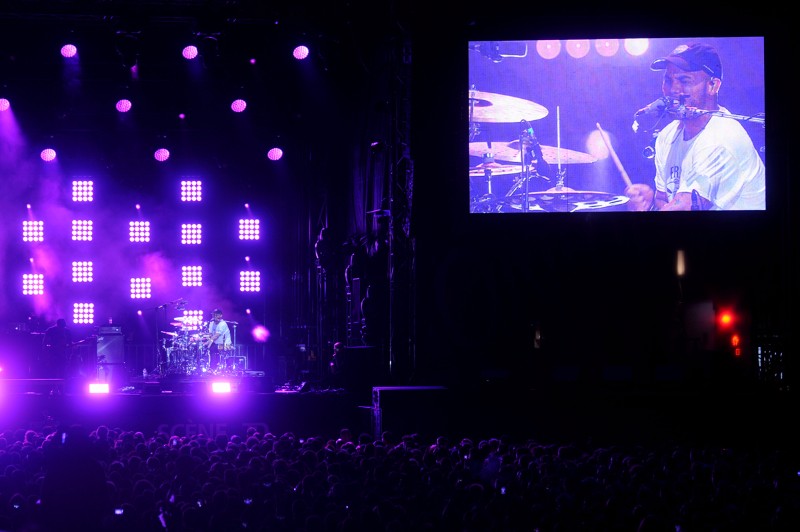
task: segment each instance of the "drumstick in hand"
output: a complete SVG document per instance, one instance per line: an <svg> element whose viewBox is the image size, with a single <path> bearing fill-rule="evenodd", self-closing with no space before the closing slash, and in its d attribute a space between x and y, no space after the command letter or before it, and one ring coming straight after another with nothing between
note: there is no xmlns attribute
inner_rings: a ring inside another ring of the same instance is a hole
<svg viewBox="0 0 800 532"><path fill-rule="evenodd" d="M596 125L601 134L601 137L606 145L612 158L620 173L627 186L631 186L632 183L609 140L607 138L606 134L601 127L599 123L596 123Z"/></svg>

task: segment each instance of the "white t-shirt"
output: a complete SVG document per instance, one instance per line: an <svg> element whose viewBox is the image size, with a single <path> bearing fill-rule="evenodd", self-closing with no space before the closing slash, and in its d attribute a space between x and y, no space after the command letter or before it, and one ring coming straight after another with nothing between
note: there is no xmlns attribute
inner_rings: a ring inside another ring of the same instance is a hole
<svg viewBox="0 0 800 532"><path fill-rule="evenodd" d="M214 343L219 346L229 345L231 342L230 330L225 320L220 320L219 323L212 320L209 324L208 328L208 332L213 336L215 333L219 333L220 335Z"/></svg>
<svg viewBox="0 0 800 532"><path fill-rule="evenodd" d="M712 116L705 128L689 141L683 140L683 125L679 120L675 120L663 128L658 134L655 145L655 163L656 167L655 190L665 192L669 202L679 192L691 192L695 189L698 194L712 202L711 210L764 210L766 206L765 181L765 167L748 134L736 119L719 116ZM721 108L721 112L729 112Z"/></svg>

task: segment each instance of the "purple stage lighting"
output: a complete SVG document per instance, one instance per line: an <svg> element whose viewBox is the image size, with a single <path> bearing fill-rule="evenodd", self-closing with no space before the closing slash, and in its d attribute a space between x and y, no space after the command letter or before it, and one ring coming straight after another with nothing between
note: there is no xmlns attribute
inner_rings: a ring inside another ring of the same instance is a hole
<svg viewBox="0 0 800 532"><path fill-rule="evenodd" d="M4 98L0 98L0 112L5 111L7 111L10 107L10 102L9 100Z"/></svg>
<svg viewBox="0 0 800 532"><path fill-rule="evenodd" d="M240 271L240 292L260 292L261 282L259 271L248 270L244 271Z"/></svg>
<svg viewBox="0 0 800 532"><path fill-rule="evenodd" d="M55 150L50 148L45 148L47 149L42 150L40 154L40 158L45 162L52 162L56 157L56 152Z"/></svg>
<svg viewBox="0 0 800 532"><path fill-rule="evenodd" d="M181 224L181 244L186 245L197 245L202 244L202 224Z"/></svg>
<svg viewBox="0 0 800 532"><path fill-rule="evenodd" d="M169 159L170 155L170 151L164 148L162 148L155 151L154 156L155 159L160 162L163 162Z"/></svg>
<svg viewBox="0 0 800 532"><path fill-rule="evenodd" d="M187 45L189 46L184 47L182 51L182 55L186 60L191 60L196 58L198 54L198 50L196 46L192 45Z"/></svg>
<svg viewBox="0 0 800 532"><path fill-rule="evenodd" d="M293 57L298 60L303 60L307 58L309 54L309 48L303 45L301 45L296 47L293 51Z"/></svg>
<svg viewBox="0 0 800 532"><path fill-rule="evenodd" d="M129 111L132 107L132 104L130 100L125 99L122 99L118 100L115 107L116 107L117 111L121 113L125 113Z"/></svg>
<svg viewBox="0 0 800 532"><path fill-rule="evenodd" d="M150 242L150 221L129 221L129 238L130 242Z"/></svg>
<svg viewBox="0 0 800 532"><path fill-rule="evenodd" d="M202 286L202 266L198 266L182 266L181 270L182 276L182 286L189 287L195 287Z"/></svg>
<svg viewBox="0 0 800 532"><path fill-rule="evenodd" d="M152 282L150 278L131 278L130 285L130 295L131 299L147 299L151 298Z"/></svg>
<svg viewBox="0 0 800 532"><path fill-rule="evenodd" d="M93 237L93 220L72 220L72 241L92 241Z"/></svg>
<svg viewBox="0 0 800 532"><path fill-rule="evenodd" d="M231 109L235 112L239 113L244 111L245 110L247 105L245 101L241 99L237 99L233 101L231 105Z"/></svg>
<svg viewBox="0 0 800 532"><path fill-rule="evenodd" d="M257 219L239 219L239 240L258 240L260 237L260 221Z"/></svg>
<svg viewBox="0 0 800 532"><path fill-rule="evenodd" d="M73 323L78 324L90 324L94 322L94 303L86 303L78 302L73 304Z"/></svg>
<svg viewBox="0 0 800 532"><path fill-rule="evenodd" d="M72 261L72 281L75 283L89 283L93 282L93 261Z"/></svg>
<svg viewBox="0 0 800 532"><path fill-rule="evenodd" d="M180 200L186 202L198 202L202 201L202 181L196 180L189 180L187 181L182 181L181 183Z"/></svg>
<svg viewBox="0 0 800 532"><path fill-rule="evenodd" d="M93 181L83 180L78 180L72 182L72 198L73 202L92 202L94 193L93 186Z"/></svg>
<svg viewBox="0 0 800 532"><path fill-rule="evenodd" d="M268 151L267 156L270 160L275 161L279 160L281 159L283 155L283 151L279 148L273 148Z"/></svg>
<svg viewBox="0 0 800 532"><path fill-rule="evenodd" d="M23 274L22 285L22 295L44 295L44 276L41 274Z"/></svg>
<svg viewBox="0 0 800 532"><path fill-rule="evenodd" d="M23 242L40 242L44 241L44 222L40 220L23 220L23 232L22 236Z"/></svg>
<svg viewBox="0 0 800 532"><path fill-rule="evenodd" d="M77 47L72 44L66 44L62 46L60 51L61 55L65 58L71 58L77 56Z"/></svg>

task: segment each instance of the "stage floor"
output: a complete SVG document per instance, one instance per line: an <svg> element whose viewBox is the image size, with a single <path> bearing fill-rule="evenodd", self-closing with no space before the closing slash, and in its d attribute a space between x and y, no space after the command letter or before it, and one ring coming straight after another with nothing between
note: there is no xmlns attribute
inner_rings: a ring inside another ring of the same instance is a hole
<svg viewBox="0 0 800 532"><path fill-rule="evenodd" d="M55 379L0 379L0 431L28 428L40 430L78 424L91 430L100 424L149 434L244 434L249 427L275 434L293 432L298 437L336 438L341 428L378 437L384 429L401 435L416 433L430 440L442 435L454 438L469 437L475 439L506 436L518 440L535 439L552 442L587 440L606 443L687 441L702 444L794 447L800 444L793 422L798 403L792 394L747 390L638 391L571 387L532 389L479 385L457 389L434 386L395 386L365 387L356 390L324 389L304 383L276 387L259 375L244 375L230 380L231 394L211 394L210 383L222 378L171 377L135 379L105 395L89 395L82 384Z"/></svg>

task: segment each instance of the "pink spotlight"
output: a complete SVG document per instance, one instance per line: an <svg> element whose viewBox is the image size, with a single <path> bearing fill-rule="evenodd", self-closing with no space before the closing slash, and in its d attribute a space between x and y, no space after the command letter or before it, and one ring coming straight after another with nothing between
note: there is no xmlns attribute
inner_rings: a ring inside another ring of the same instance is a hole
<svg viewBox="0 0 800 532"><path fill-rule="evenodd" d="M243 112L246 108L247 104L246 103L243 99L237 99L232 102L231 107L233 111L238 113Z"/></svg>
<svg viewBox="0 0 800 532"><path fill-rule="evenodd" d="M56 157L56 153L55 149L47 148L41 151L40 155L41 159L46 162L52 162Z"/></svg>
<svg viewBox="0 0 800 532"><path fill-rule="evenodd" d="M5 111L7 111L10 107L10 102L9 100L4 98L0 98L0 112Z"/></svg>
<svg viewBox="0 0 800 532"><path fill-rule="evenodd" d="M212 382L211 387L211 391L216 394L227 394L231 393L231 383L226 381L224 382Z"/></svg>
<svg viewBox="0 0 800 532"><path fill-rule="evenodd" d="M160 148L162 149L157 149L154 154L154 158L159 162L163 162L169 159L170 155L170 151L164 148Z"/></svg>
<svg viewBox="0 0 800 532"><path fill-rule="evenodd" d="M196 46L192 45L187 45L189 46L184 47L182 51L182 55L185 59L190 60L195 59L198 55L198 50Z"/></svg>
<svg viewBox="0 0 800 532"><path fill-rule="evenodd" d="M293 53L293 57L298 60L303 60L307 58L309 54L309 48L304 45L301 45L294 48Z"/></svg>
<svg viewBox="0 0 800 532"><path fill-rule="evenodd" d="M184 120L186 117L185 113L179 113L178 116L179 120Z"/></svg>
<svg viewBox="0 0 800 532"><path fill-rule="evenodd" d="M125 99L121 99L119 100L118 100L115 106L118 112L122 113L126 113L127 112L132 108L132 104L130 100Z"/></svg>
<svg viewBox="0 0 800 532"><path fill-rule="evenodd" d="M109 394L109 383L90 383L88 388L89 394Z"/></svg>
<svg viewBox="0 0 800 532"><path fill-rule="evenodd" d="M253 338L256 342L263 343L267 341L270 336L270 332L265 326L261 325L257 325L252 329L251 334Z"/></svg>
<svg viewBox="0 0 800 532"><path fill-rule="evenodd" d="M561 42L558 40L540 40L536 42L536 48L537 52L542 58L547 59L553 59L559 55L561 50Z"/></svg>
<svg viewBox="0 0 800 532"><path fill-rule="evenodd" d="M568 54L572 57L578 59L583 57L587 55L590 49L590 44L589 40L567 40L566 43L566 49Z"/></svg>
<svg viewBox="0 0 800 532"><path fill-rule="evenodd" d="M599 39L595 41L595 48L597 52L600 56L607 57L611 57L615 55L618 51L620 47L620 43L618 39Z"/></svg>
<svg viewBox="0 0 800 532"><path fill-rule="evenodd" d="M279 160L281 159L283 155L283 151L279 148L273 148L268 151L267 156L270 160L275 161Z"/></svg>
<svg viewBox="0 0 800 532"><path fill-rule="evenodd" d="M77 56L77 47L72 44L66 44L62 46L60 51L61 55L65 58L71 58Z"/></svg>

